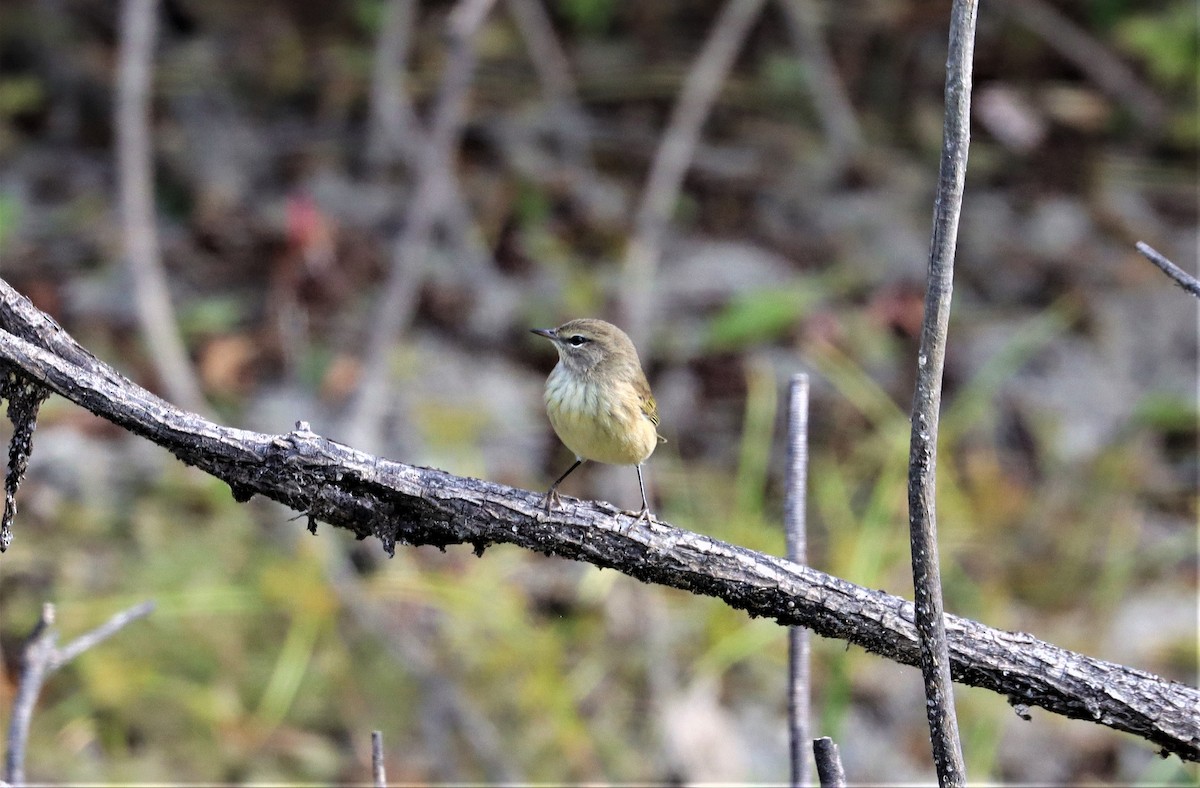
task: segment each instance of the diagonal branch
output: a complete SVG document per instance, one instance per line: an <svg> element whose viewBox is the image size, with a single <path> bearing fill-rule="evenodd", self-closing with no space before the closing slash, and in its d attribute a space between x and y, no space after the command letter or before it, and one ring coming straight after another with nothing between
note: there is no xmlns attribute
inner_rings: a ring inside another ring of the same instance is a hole
<svg viewBox="0 0 1200 788"><path fill-rule="evenodd" d="M405 224L393 247L391 268L378 303L363 355L363 378L345 421L344 434L357 445L375 444L388 399L388 383L392 368L388 361L397 337L414 315L426 261L433 246L433 232L440 208L446 203L450 194L450 175L467 116L469 90L476 62L475 36L496 0L458 0L447 20L447 62L439 88L425 150L418 161L414 189L405 217Z"/></svg>
<svg viewBox="0 0 1200 788"><path fill-rule="evenodd" d="M805 70L813 105L824 129L829 155L835 167L843 167L860 155L863 147L863 137L854 109L837 73L837 69L821 35L820 26L820 11L817 0L781 0L781 6L792 45Z"/></svg>
<svg viewBox="0 0 1200 788"><path fill-rule="evenodd" d="M1170 111L1166 103L1138 77L1137 73L1107 46L1050 4L1041 0L1004 0L999 4L1002 11L1007 11L1015 20L1044 41L1046 45L1085 74L1110 97L1129 108L1132 120L1154 135L1160 135L1167 123Z"/></svg>
<svg viewBox="0 0 1200 788"><path fill-rule="evenodd" d="M378 170L398 157L415 173L421 172L421 162L443 143L434 143L415 110L402 74L416 17L417 0L389 0L385 8L375 52L370 91L370 109L373 120L368 147L368 158ZM442 182L428 187L442 199L442 204L433 207L435 212L434 222L450 237L452 257L463 262L472 275L486 276L491 269L491 253L486 246L482 233L451 167L440 167L431 174ZM447 94L444 81L439 95L443 101Z"/></svg>
<svg viewBox="0 0 1200 788"><path fill-rule="evenodd" d="M1196 297L1200 297L1200 280L1185 271L1145 242L1138 241L1136 245L1138 251L1183 289Z"/></svg>
<svg viewBox="0 0 1200 788"><path fill-rule="evenodd" d="M702 128L743 43L766 0L728 0L713 23L708 36L688 75L658 147L634 219L634 234L628 244L623 264L622 306L626 331L639 346L645 338L653 302L654 280L672 212L697 146Z"/></svg>
<svg viewBox="0 0 1200 788"><path fill-rule="evenodd" d="M397 542L418 545L471 544L480 556L489 545L503 543L617 570L637 579L719 598L738 609L791 626L806 626L821 636L846 640L890 660L918 665L919 650L912 603L791 562L660 523L637 524L609 504L565 499L565 507L548 517L542 508L543 494L379 458L326 439L302 427L287 435L271 435L222 426L176 408L128 380L79 346L61 327L0 279L0 358L21 369L27 376L90 411L171 451L178 458L228 483L239 502L260 494L306 514L313 529L318 520L351 530L362 538L375 534L391 552ZM1186 760L1200 761L1200 690L1141 671L1068 651L1023 633L1007 632L951 615L944 618L954 680L1003 694L1018 709L1037 706L1070 718L1088 720L1139 736Z"/></svg>

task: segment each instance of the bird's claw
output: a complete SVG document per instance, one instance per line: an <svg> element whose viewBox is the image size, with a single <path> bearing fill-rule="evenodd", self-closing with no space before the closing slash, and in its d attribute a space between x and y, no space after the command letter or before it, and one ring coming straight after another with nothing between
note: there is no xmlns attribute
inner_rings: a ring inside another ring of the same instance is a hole
<svg viewBox="0 0 1200 788"><path fill-rule="evenodd" d="M622 514L635 518L625 531L627 532L635 525L644 521L648 526L654 518L647 507L637 511L622 510Z"/></svg>

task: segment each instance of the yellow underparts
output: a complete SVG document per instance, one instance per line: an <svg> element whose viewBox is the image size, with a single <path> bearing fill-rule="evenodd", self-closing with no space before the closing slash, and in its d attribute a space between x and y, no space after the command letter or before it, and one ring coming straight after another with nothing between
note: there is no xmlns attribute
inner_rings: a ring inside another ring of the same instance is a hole
<svg viewBox="0 0 1200 788"><path fill-rule="evenodd" d="M638 465L650 456L658 443L657 429L642 411L638 397L631 384L619 383L606 392L593 383L580 381L557 365L546 382L545 400L550 421L558 437L578 458L618 465Z"/></svg>

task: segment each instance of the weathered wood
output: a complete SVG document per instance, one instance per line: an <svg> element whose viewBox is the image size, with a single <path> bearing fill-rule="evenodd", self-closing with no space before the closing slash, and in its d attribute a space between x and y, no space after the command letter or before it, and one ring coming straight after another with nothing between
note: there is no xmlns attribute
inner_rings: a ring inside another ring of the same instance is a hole
<svg viewBox="0 0 1200 788"><path fill-rule="evenodd" d="M397 544L449 546L468 543L480 556L489 545L504 543L614 569L640 580L716 597L751 614L809 628L821 636L844 640L894 661L916 666L919 656L911 602L781 559L660 523L638 523L609 504L564 498L562 507L549 516L541 507L543 494L372 456L300 428L282 436L224 427L174 407L136 385L83 349L60 327L0 279L0 357L46 387L94 413L169 450L174 456L227 482L239 502L261 494L307 515L311 528L321 521L351 530L360 537L376 535L391 553ZM1071 652L1025 634L994 629L950 614L945 621L955 681L1001 693L1021 712L1032 706L1137 735L1186 760L1200 760L1200 690L1146 672Z"/></svg>

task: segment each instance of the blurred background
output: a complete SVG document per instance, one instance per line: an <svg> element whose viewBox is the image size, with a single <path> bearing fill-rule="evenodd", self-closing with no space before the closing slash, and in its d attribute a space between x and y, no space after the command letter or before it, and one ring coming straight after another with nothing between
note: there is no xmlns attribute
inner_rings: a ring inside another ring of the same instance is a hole
<svg viewBox="0 0 1200 788"><path fill-rule="evenodd" d="M103 359L162 396L236 427L282 433L303 418L319 433L404 461L542 491L571 461L544 418L540 390L556 356L530 329L590 315L628 326L642 352L668 439L646 466L655 513L674 525L782 555L783 392L793 373L812 375L809 563L825 572L911 598L905 495L908 421L940 146L949 2L499 0L479 19L447 2L386 1L6 0L0 4L0 274ZM500 546L476 559L469 547L383 550L325 526L314 539L290 511L258 500L236 505L227 487L55 396L44 405L12 546L0 560L0 640L7 670L0 709L10 708L21 644L48 599L66 640L146 597L160 607L51 678L33 722L28 775L44 781L362 781L370 778L370 730L382 729L393 781L786 781L786 631L709 599L642 585L613 572ZM1187 0L990 0L982 4L976 51L973 136L957 261L939 466L939 524L947 610L1195 685L1197 676L1197 304L1133 251L1142 239L1193 273L1197 265L1197 6ZM1034 709L1023 722L1001 696L960 686L958 714L972 780L1034 783L1195 784L1198 772L1137 739ZM919 673L835 641L814 640L813 733L836 739L851 782L933 780ZM584 466L563 492L636 505L634 471Z"/></svg>

